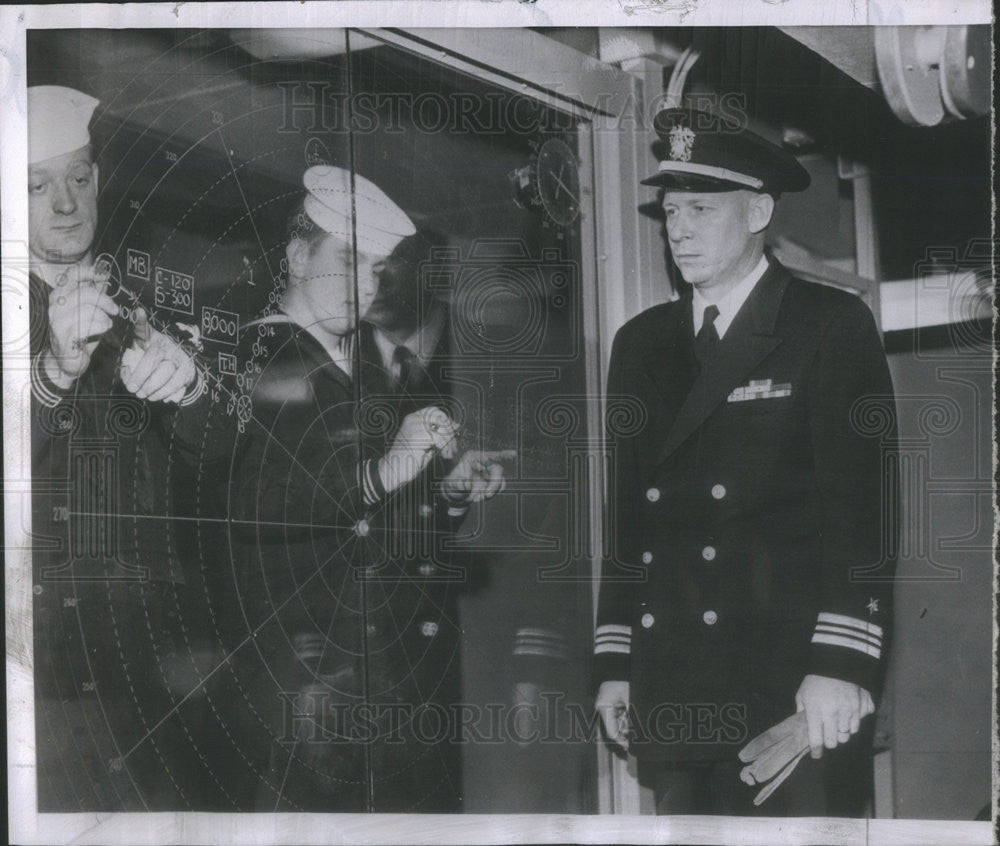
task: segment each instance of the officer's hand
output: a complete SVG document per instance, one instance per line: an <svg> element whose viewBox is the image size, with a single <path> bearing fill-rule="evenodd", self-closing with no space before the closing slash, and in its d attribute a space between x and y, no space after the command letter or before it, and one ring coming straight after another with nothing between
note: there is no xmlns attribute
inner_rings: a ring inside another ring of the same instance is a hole
<svg viewBox="0 0 1000 846"><path fill-rule="evenodd" d="M486 451L470 450L465 453L461 459L442 481L442 492L446 498L454 502L478 502L490 499L505 488L505 481L501 461L514 459L517 455L516 450Z"/></svg>
<svg viewBox="0 0 1000 846"><path fill-rule="evenodd" d="M48 320L49 324L49 347L42 361L49 378L61 388L67 388L89 368L92 354L102 336L112 325L112 318L118 310L114 302L107 294L107 278L95 275L92 268L73 268L60 276L49 296Z"/></svg>
<svg viewBox="0 0 1000 846"><path fill-rule="evenodd" d="M122 355L121 378L125 388L139 398L155 402L162 401L177 403L183 398L187 389L195 379L197 369L192 359L179 343L151 327L145 311L141 308L136 311L133 345Z"/></svg>
<svg viewBox="0 0 1000 846"><path fill-rule="evenodd" d="M627 751L628 747L628 710L630 694L630 683L625 681L608 681L601 684L596 699L596 708L601 717L606 736Z"/></svg>
<svg viewBox="0 0 1000 846"><path fill-rule="evenodd" d="M453 458L457 450L458 425L443 411L432 405L407 415L403 421L388 452L379 462L379 472L384 488L390 492L416 478L426 467L437 452L447 459Z"/></svg>
<svg viewBox="0 0 1000 846"><path fill-rule="evenodd" d="M795 696L797 711L805 711L807 721L810 751L813 758L820 758L824 746L829 749L846 742L859 730L861 719L875 712L874 704L870 695L866 690L853 683L818 675L806 675Z"/></svg>

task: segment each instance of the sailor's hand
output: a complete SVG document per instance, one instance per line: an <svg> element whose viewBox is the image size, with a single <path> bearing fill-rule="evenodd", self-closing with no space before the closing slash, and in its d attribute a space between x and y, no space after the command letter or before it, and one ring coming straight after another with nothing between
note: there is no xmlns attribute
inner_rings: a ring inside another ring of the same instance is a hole
<svg viewBox="0 0 1000 846"><path fill-rule="evenodd" d="M505 482L502 461L515 459L517 454L515 450L488 451L468 450L442 481L442 493L451 502L474 503L490 499L505 488Z"/></svg>
<svg viewBox="0 0 1000 846"><path fill-rule="evenodd" d="M151 327L145 310L138 308L136 312L133 344L123 355L120 375L125 388L139 398L155 402L162 401L178 404L196 378L196 369L193 359L178 342Z"/></svg>
<svg viewBox="0 0 1000 846"><path fill-rule="evenodd" d="M108 281L99 274L95 275L93 268L74 266L59 276L49 296L48 316L49 328L49 347L43 359L43 365L49 378L61 388L67 388L88 369L93 352L103 335L112 325L112 317L118 314L118 307L107 293Z"/></svg>
<svg viewBox="0 0 1000 846"><path fill-rule="evenodd" d="M439 454L446 459L453 458L457 450L457 438L459 427L444 411L435 406L429 406L407 415L404 419L387 454L379 462L379 474L385 490L390 492L415 479L427 466L435 455Z"/></svg>

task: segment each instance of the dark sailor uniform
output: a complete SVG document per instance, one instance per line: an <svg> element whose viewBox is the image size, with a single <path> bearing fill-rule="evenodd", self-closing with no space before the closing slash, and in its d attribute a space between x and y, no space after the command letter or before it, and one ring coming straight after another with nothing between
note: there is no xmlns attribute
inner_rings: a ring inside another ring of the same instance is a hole
<svg viewBox="0 0 1000 846"><path fill-rule="evenodd" d="M211 759L209 704L197 690L199 680L217 658L200 592L190 585L172 523L174 480L165 438L172 409L161 404L148 404L128 393L117 378L120 352L104 341L95 348L88 370L67 390L58 389L46 376L40 360L48 346L49 285L33 272L30 278L31 355L32 535L35 697L39 811L205 810L225 801L206 762ZM200 381L187 398L196 404L202 397Z"/></svg>
<svg viewBox="0 0 1000 846"><path fill-rule="evenodd" d="M459 748L452 737L451 703L459 702L459 629L456 598L465 574L451 567L442 539L452 533L466 512L433 493L430 472L390 495L380 486L377 465L401 422L397 399L385 391L385 374L366 362L359 381L349 360L338 364L312 334L280 314L249 323L237 354L240 363L250 363L241 390L220 398L209 415L181 414L173 435L197 467L205 492L217 491L225 525L220 568L228 571L230 596L216 597L220 612L229 617L230 667L226 669L231 699L228 721L256 786L255 807L261 810L441 812L461 810Z"/></svg>

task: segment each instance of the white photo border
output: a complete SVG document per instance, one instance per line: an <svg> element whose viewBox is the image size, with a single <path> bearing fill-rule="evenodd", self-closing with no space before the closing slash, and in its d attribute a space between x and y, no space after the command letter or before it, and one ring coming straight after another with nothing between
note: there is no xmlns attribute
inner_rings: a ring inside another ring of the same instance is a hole
<svg viewBox="0 0 1000 846"><path fill-rule="evenodd" d="M909 820L761 819L687 817L520 815L392 815L132 813L37 814L35 796L30 553L26 540L30 518L30 418L25 412L30 390L28 370L3 364L4 521L7 669L6 679L8 744L7 780L10 842L27 844L82 843L147 844L190 843L514 843L701 843L756 844L824 842L834 844L879 843L978 844L993 842L992 823ZM0 9L0 90L2 97L0 184L2 191L3 291L19 284L27 260L27 232L25 73L26 30L53 28L374 27L685 26L933 24L992 23L989 0L894 0L832 0L819 4L812 0L539 0L535 2L464 0L346 0L336 3L180 3L7 6ZM27 336L28 313L3 297L3 337Z"/></svg>

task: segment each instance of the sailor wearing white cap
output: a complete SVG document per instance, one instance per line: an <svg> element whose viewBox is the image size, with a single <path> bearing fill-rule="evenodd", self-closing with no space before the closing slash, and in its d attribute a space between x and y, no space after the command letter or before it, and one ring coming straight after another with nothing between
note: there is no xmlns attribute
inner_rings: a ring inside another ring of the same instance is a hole
<svg viewBox="0 0 1000 846"><path fill-rule="evenodd" d="M354 221L358 250L387 257L403 238L415 234L415 226L405 212L376 185L360 174L354 174L352 181L350 170L339 167L322 165L309 168L302 179L308 193L304 201L305 212L319 227L347 243L351 243Z"/></svg>
<svg viewBox="0 0 1000 846"><path fill-rule="evenodd" d="M28 88L29 234L33 310L47 312L48 332L37 336L32 361L32 383L34 398L44 406L55 407L80 376L87 371L100 338L110 329L118 309L92 268L92 248L97 226L98 165L93 160L88 126L99 101L83 92L61 86L33 86ZM191 359L178 344L149 326L145 312L138 309L132 348L124 353L120 377L128 390L141 399L176 402L196 400L204 386Z"/></svg>
<svg viewBox="0 0 1000 846"><path fill-rule="evenodd" d="M193 718L183 729L167 724L154 737L148 734L150 714L165 714L190 688L170 689L170 679L185 678L184 660L166 669L164 656L212 656L214 647L206 628L198 628L199 596L186 587L170 517L172 504L167 447L161 436L171 409L166 403L151 406L142 400L181 400L190 384L195 398L200 385L194 366L181 346L150 327L144 313L136 319L133 345L122 353L109 332L118 309L92 265L92 247L97 227L98 165L93 161L88 126L99 101L81 92L61 86L34 86L27 89L32 408L32 502L35 690L39 810L129 810L200 807L209 801L194 750L202 747L207 722ZM146 736L152 743L136 744L126 768L96 770L94 764L125 739ZM93 695L73 681L82 677L100 692L100 719L94 719ZM72 541L83 536L93 540L81 545Z"/></svg>
<svg viewBox="0 0 1000 846"><path fill-rule="evenodd" d="M96 230L98 169L91 156L88 125L99 101L81 92L60 86L37 86L28 89L29 214L29 244L34 261L64 266L88 257Z"/></svg>
<svg viewBox="0 0 1000 846"><path fill-rule="evenodd" d="M315 166L304 172L303 183L307 191L300 213L293 217L289 243L286 249L289 271L288 285L280 309L319 340L342 369L350 375L350 348L357 317L364 314L374 298L378 287L377 273L385 259L402 240L417 231L409 218L378 186L362 176L336 166Z"/></svg>
<svg viewBox="0 0 1000 846"><path fill-rule="evenodd" d="M417 484L434 494L416 520L427 546L457 527L470 502L482 501L486 470L470 467L471 457L458 461L450 471L472 481L452 480L461 494L450 500L436 491L433 458L455 459L457 424L432 400L406 415L385 395L372 398L371 364L357 352L357 325L375 296L383 262L415 228L406 213L370 180L338 167L321 166L304 173L305 197L289 216L288 277L278 310L248 323L236 352L238 360L259 364L234 406L250 412L243 426L218 402L209 421L200 418L198 406L180 410L175 419L173 441L195 457L205 485L219 485L231 519L232 572L240 579L239 617L254 631L255 650L235 670L252 698L233 697L227 724L252 725L265 719L272 739L240 738L240 744L268 786L267 808L330 811L390 810L454 810L459 805L454 746L443 740L432 749L415 737L409 719L388 742L381 723L369 749L378 771L371 773L361 743L315 742L323 733L354 731L340 707L350 703L416 707L428 697L441 704L457 699L457 629L447 595L447 577L423 575L436 569L426 556L412 566L387 543L400 502L414 502ZM315 724L289 713L305 700L316 704ZM289 726L302 726L301 743L285 743ZM373 798L364 786L373 779Z"/></svg>

